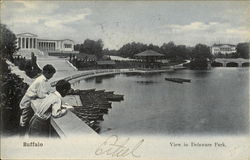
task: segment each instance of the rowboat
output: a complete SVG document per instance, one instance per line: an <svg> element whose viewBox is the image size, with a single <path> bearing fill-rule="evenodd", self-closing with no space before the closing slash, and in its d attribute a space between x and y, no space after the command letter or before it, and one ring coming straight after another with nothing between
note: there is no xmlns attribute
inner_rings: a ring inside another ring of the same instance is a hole
<svg viewBox="0 0 250 160"><path fill-rule="evenodd" d="M189 82L190 84L191 80L190 79L176 78L165 78L165 80L174 82L178 83Z"/></svg>

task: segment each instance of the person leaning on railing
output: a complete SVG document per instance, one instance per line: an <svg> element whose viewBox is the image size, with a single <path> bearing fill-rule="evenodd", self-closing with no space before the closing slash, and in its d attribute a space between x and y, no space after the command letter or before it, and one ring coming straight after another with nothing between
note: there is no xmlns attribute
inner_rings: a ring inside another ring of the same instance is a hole
<svg viewBox="0 0 250 160"><path fill-rule="evenodd" d="M31 100L37 99L41 99L46 97L46 95L48 95L51 89L49 88L51 87L49 83L48 82L49 79L52 78L56 71L55 68L51 65L48 64L43 67L42 75L41 75L35 79L31 85L29 87L22 99L19 105L19 106L21 110L20 123L19 122L20 128L20 136L24 136L26 132L30 119L33 115L33 111L31 107Z"/></svg>
<svg viewBox="0 0 250 160"><path fill-rule="evenodd" d="M59 80L56 85L56 91L51 93L48 95L43 99L37 99L33 101L34 106L33 107L35 113L31 119L29 125L28 135L31 137L49 137L50 127L50 120L51 116L52 116L56 118L60 117L66 114L67 112L66 108L62 107L62 102L61 98L65 96L70 91L71 87L70 83L65 80ZM34 101L38 101L38 103L34 103Z"/></svg>

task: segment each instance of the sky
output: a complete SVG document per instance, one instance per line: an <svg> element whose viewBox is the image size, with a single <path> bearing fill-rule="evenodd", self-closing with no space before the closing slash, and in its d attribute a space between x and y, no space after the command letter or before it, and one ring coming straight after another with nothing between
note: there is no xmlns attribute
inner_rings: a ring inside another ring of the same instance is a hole
<svg viewBox="0 0 250 160"><path fill-rule="evenodd" d="M217 43L225 43L236 44L240 42L245 42L250 40L250 1L206 1L180 1L176 2L172 1L96 1L11 1L3 0L1 6L1 23L6 24L8 28L12 30L15 34L28 32L38 35L39 38L58 39L71 39L78 43L83 43L85 39L90 39L95 40L102 39L104 44L104 48L114 49L118 49L127 43L135 42L139 42L147 44L152 44L160 46L164 43L171 41L178 45L181 44L189 46L193 46L198 43L210 45Z"/></svg>

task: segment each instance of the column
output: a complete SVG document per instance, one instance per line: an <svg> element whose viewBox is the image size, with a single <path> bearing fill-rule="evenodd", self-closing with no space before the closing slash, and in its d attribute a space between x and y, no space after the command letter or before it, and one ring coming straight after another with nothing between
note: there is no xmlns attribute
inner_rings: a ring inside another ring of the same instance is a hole
<svg viewBox="0 0 250 160"><path fill-rule="evenodd" d="M25 46L24 42L25 40L22 36L22 48L26 48L23 46Z"/></svg>
<svg viewBox="0 0 250 160"><path fill-rule="evenodd" d="M21 48L23 48L23 38L21 36Z"/></svg>
<svg viewBox="0 0 250 160"><path fill-rule="evenodd" d="M33 38L30 38L30 47L32 50L33 46Z"/></svg>
<svg viewBox="0 0 250 160"><path fill-rule="evenodd" d="M22 47L22 37L20 37L20 50Z"/></svg>
<svg viewBox="0 0 250 160"><path fill-rule="evenodd" d="M24 38L24 43L25 41L24 45L25 50L26 48L26 38Z"/></svg>
<svg viewBox="0 0 250 160"><path fill-rule="evenodd" d="M34 44L33 48L36 48L36 38L34 38L33 42L34 40Z"/></svg>
<svg viewBox="0 0 250 160"><path fill-rule="evenodd" d="M30 48L32 49L33 48L32 39L31 37L30 39Z"/></svg>
<svg viewBox="0 0 250 160"><path fill-rule="evenodd" d="M30 49L31 48L30 39L29 37L28 39L28 48Z"/></svg>
<svg viewBox="0 0 250 160"><path fill-rule="evenodd" d="M31 38L27 38L28 50L30 47L30 42L29 44L30 40L29 39Z"/></svg>

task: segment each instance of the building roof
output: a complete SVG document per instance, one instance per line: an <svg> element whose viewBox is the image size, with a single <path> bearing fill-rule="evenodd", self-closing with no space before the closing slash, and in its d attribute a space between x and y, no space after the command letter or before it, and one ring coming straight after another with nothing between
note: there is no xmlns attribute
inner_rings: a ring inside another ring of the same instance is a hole
<svg viewBox="0 0 250 160"><path fill-rule="evenodd" d="M211 47L217 47L226 46L224 45L234 47L237 45L227 44L215 44Z"/></svg>
<svg viewBox="0 0 250 160"><path fill-rule="evenodd" d="M32 33L26 32L25 33L21 33L15 35L18 37L38 37L38 35ZM60 39L62 40L57 39L43 38L38 38L38 40L45 41L72 41L74 44L74 41L70 39L66 38L67 39Z"/></svg>
<svg viewBox="0 0 250 160"><path fill-rule="evenodd" d="M105 60L107 61L97 61L97 64L100 65L115 65L115 61L109 60Z"/></svg>
<svg viewBox="0 0 250 160"><path fill-rule="evenodd" d="M159 53L152 50L146 50L146 51L133 55L136 57L163 57L164 55Z"/></svg>
<svg viewBox="0 0 250 160"><path fill-rule="evenodd" d="M26 32L26 33L15 34L17 35L15 36L22 37L20 36L25 37L39 37L35 34L34 34Z"/></svg>

